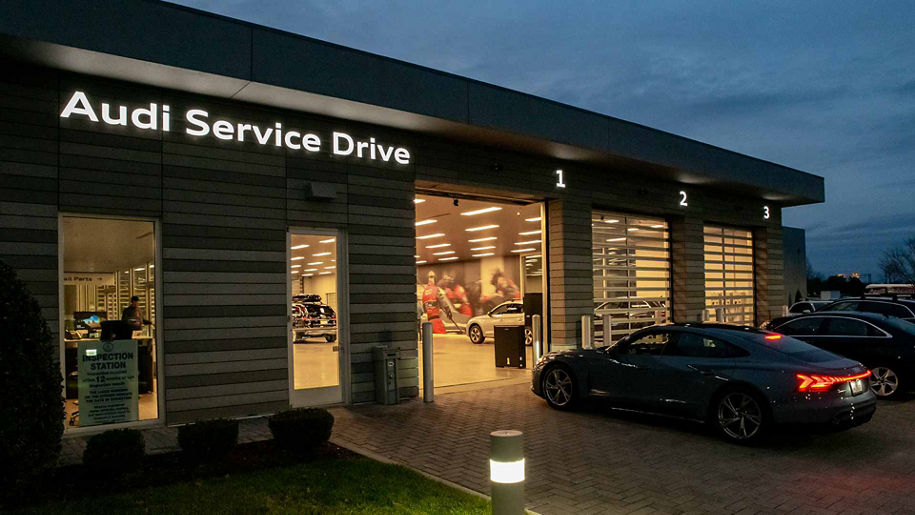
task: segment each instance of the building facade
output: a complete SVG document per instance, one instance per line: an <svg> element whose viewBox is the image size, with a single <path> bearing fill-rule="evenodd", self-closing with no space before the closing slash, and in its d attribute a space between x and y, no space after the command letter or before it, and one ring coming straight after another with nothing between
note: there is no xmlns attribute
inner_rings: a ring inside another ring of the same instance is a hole
<svg viewBox="0 0 915 515"><path fill-rule="evenodd" d="M290 406L370 402L376 398L374 347L399 348L398 387L400 398L416 397L421 386L417 321L436 319L422 295L446 290L448 310L464 310L460 292L480 285L463 318L449 315L457 333L467 332L478 298L512 300L539 293L546 347L554 351L582 346L582 320L610 321L618 335L638 327L643 314L651 320L695 321L707 319L753 325L780 314L786 302L781 209L823 200L823 181L819 177L616 119L455 76L243 22L157 2L134 1L115 7L48 1L10 7L0 26L4 65L0 127L0 259L14 267L40 303L60 346L71 430L91 429L79 365L86 340L98 340L98 321L119 319L135 295L147 324L131 335L138 343L139 407L127 423L178 424L200 419L270 413ZM495 222L457 226L448 220L474 221L475 212L424 213L425 206L450 204L456 209L474 204ZM332 308L334 327L328 335L304 326L314 304ZM459 263L469 287L437 282L444 274L450 282ZM323 336L328 345L321 357L305 342ZM513 215L530 229L505 234ZM452 233L466 237L466 252L451 240ZM476 263L501 258L492 270Z"/></svg>

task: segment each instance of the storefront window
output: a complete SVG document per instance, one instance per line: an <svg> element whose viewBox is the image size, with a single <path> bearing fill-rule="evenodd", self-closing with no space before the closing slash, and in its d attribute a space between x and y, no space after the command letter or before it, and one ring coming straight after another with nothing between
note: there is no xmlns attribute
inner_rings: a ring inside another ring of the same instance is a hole
<svg viewBox="0 0 915 515"><path fill-rule="evenodd" d="M747 325L753 325L754 319L753 241L751 230L709 226L704 226L704 233L706 309L709 316L709 321Z"/></svg>
<svg viewBox="0 0 915 515"><path fill-rule="evenodd" d="M63 325L61 350L66 402L66 426L71 428L154 419L158 418L156 352L155 223L144 221L67 216L62 219L63 247Z"/></svg>
<svg viewBox="0 0 915 515"><path fill-rule="evenodd" d="M594 334L596 342L614 342L639 329L665 322L669 319L670 307L670 258L668 225L665 220L615 213L596 211L592 213L592 250L594 281ZM605 338L606 321L609 322L609 338Z"/></svg>

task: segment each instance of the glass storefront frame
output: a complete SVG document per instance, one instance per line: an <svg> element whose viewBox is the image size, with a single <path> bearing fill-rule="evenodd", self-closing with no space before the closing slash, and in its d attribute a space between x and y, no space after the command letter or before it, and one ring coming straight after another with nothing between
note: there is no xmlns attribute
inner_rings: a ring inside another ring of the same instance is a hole
<svg viewBox="0 0 915 515"><path fill-rule="evenodd" d="M754 234L751 228L732 227L714 224L704 224L703 229L704 272L705 278L705 308L710 322L733 323L755 326L756 306L756 279Z"/></svg>
<svg viewBox="0 0 915 515"><path fill-rule="evenodd" d="M335 238L336 262L336 298L337 334L336 343L339 347L338 358L339 369L338 385L326 387L295 389L295 362L292 317L287 313L286 335L287 339L289 380L289 403L291 407L309 407L344 404L349 405L352 401L349 317L350 307L349 285L348 240L345 230L323 227L289 226L286 231L285 244L286 251L285 272L286 278L287 310L292 304L292 286L293 276L290 272L292 238L295 234L327 236Z"/></svg>
<svg viewBox="0 0 915 515"><path fill-rule="evenodd" d="M59 366L62 378L62 394L66 388L65 325L65 251L64 218L75 218L145 222L153 224L154 250L154 299L155 311L147 314L157 329L155 333L155 363L154 374L156 383L156 398L157 414L156 418L119 423L80 427L70 427L65 416L63 420L65 437L97 433L113 429L155 427L165 425L165 391L163 377L165 368L163 306L162 240L162 222L157 218L59 211L57 215L58 239L57 243L58 253L58 323L59 333L57 342Z"/></svg>

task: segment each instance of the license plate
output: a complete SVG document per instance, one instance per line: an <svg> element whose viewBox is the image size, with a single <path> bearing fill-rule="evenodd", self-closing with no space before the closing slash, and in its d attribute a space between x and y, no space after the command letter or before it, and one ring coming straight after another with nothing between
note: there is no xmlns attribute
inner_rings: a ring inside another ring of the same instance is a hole
<svg viewBox="0 0 915 515"><path fill-rule="evenodd" d="M851 389L852 395L857 395L863 393L865 389L865 384L862 379L858 379L850 382Z"/></svg>

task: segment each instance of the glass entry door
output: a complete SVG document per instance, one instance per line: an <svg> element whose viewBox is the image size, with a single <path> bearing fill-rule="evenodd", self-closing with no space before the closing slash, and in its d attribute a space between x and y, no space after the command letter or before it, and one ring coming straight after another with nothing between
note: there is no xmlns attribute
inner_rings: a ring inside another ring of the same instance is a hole
<svg viewBox="0 0 915 515"><path fill-rule="evenodd" d="M341 275L337 273L340 239L336 231L319 231L291 230L288 237L289 261L288 265L290 312L288 329L290 350L292 406L309 406L338 403L343 401L341 382L341 322L338 303Z"/></svg>

